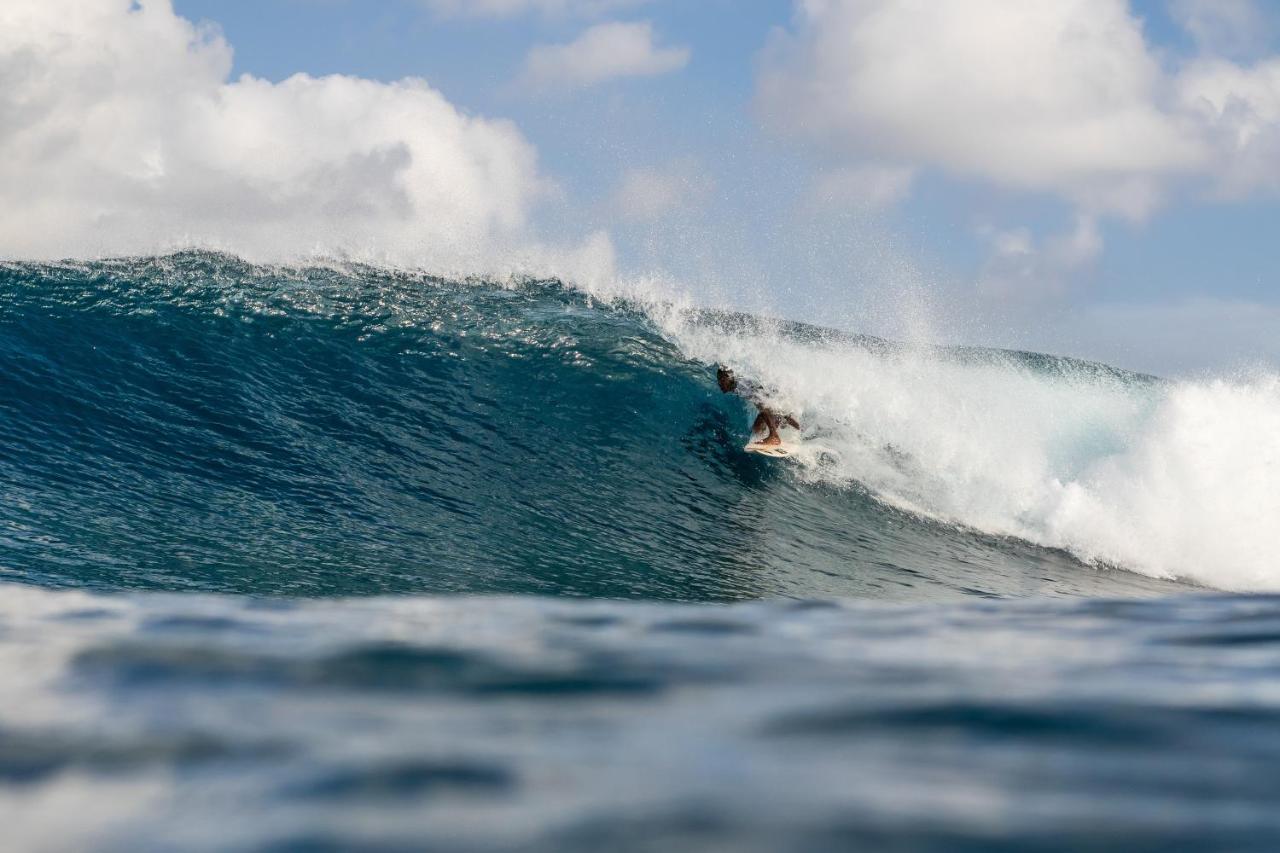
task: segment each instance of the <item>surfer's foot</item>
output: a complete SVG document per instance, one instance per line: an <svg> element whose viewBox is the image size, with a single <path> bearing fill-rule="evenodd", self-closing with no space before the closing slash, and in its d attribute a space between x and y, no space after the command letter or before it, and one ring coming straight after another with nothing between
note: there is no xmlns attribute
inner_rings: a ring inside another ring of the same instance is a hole
<svg viewBox="0 0 1280 853"><path fill-rule="evenodd" d="M783 442L777 433L773 433L761 441L759 444L771 446L779 445Z"/></svg>

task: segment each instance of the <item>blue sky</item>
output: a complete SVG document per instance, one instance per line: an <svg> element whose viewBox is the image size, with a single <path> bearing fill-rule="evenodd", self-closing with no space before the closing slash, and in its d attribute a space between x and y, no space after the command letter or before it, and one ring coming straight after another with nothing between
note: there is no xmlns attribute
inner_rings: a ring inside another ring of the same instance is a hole
<svg viewBox="0 0 1280 853"><path fill-rule="evenodd" d="M136 249L142 231L168 246L193 233L252 256L255 236L240 220L263 222L287 195L299 208L345 212L273 223L272 241L305 247L318 232L376 234L395 212L373 210L362 233L351 217L383 202L339 197L342 186L402 187L406 166L441 165L415 178L407 203L414 211L395 245L413 244L415 221L449 247L502 241L565 247L596 237L612 251L618 275L655 274L706 300L892 336L926 333L934 340L1062 351L1167 374L1280 363L1280 297L1276 286L1280 135L1280 9L1252 0L1085 0L1072 4L1025 4L1012 0L921 3L908 0L177 0L129 5L127 0L15 0L15 9L67 8L19 19L18 47L65 44L72 29L84 66L66 69L68 50L49 48L47 64L71 81L97 76L117 82L107 128L127 114L138 122L120 137L141 153L105 164L85 153L70 169L102 196L67 198L80 209L112 203L120 237L93 219L92 239L59 245L0 221L0 250L17 255ZM367 86L354 106L337 83L290 87L285 81L299 72L390 83L420 77L444 99ZM162 113L179 101L204 117L161 127L134 106L142 99ZM264 145L277 143L276 162L300 161L297 177L264 183ZM211 47L183 35L184 20L208 24L225 40ZM243 192L231 202L204 177L211 172ZM258 135L275 132L264 98L281 118L277 140L264 144ZM226 139L231 151L208 153L197 140ZM123 208L120 181L139 199ZM274 85L239 85L244 73ZM498 152L471 158L466 147Z"/></svg>

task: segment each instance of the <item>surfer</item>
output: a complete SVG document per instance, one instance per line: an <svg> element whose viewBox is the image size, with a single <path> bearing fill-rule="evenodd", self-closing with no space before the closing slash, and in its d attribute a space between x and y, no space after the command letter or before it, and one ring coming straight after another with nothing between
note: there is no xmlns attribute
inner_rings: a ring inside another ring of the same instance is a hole
<svg viewBox="0 0 1280 853"><path fill-rule="evenodd" d="M779 415L767 405L759 386L748 381L739 382L731 370L720 365L717 369L717 383L722 393L736 393L756 406L759 413L752 425L751 430L753 434L764 429L768 429L768 436L758 443L765 445L779 445L783 442L778 431L780 421L798 430L801 429L799 422L790 414Z"/></svg>

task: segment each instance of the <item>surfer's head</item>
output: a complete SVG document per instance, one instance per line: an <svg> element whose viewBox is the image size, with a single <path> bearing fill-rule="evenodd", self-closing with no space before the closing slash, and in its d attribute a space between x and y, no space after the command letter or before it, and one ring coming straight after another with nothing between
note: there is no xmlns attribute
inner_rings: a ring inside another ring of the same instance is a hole
<svg viewBox="0 0 1280 853"><path fill-rule="evenodd" d="M717 369L717 382L720 389L724 393L729 393L735 390L737 384L735 376L731 370L720 365Z"/></svg>

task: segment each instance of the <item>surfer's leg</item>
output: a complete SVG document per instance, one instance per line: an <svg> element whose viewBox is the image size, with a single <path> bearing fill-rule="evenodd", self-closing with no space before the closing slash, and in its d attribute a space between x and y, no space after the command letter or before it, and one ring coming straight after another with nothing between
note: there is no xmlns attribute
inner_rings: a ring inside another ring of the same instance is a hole
<svg viewBox="0 0 1280 853"><path fill-rule="evenodd" d="M754 434L766 429L769 427L768 420L763 411L761 411L754 420L751 429L751 433Z"/></svg>
<svg viewBox="0 0 1280 853"><path fill-rule="evenodd" d="M758 421L762 418L768 429L768 436L761 443L767 445L776 445L781 444L781 439L778 433L777 419L775 415L767 409L761 409L760 417L756 420Z"/></svg>

